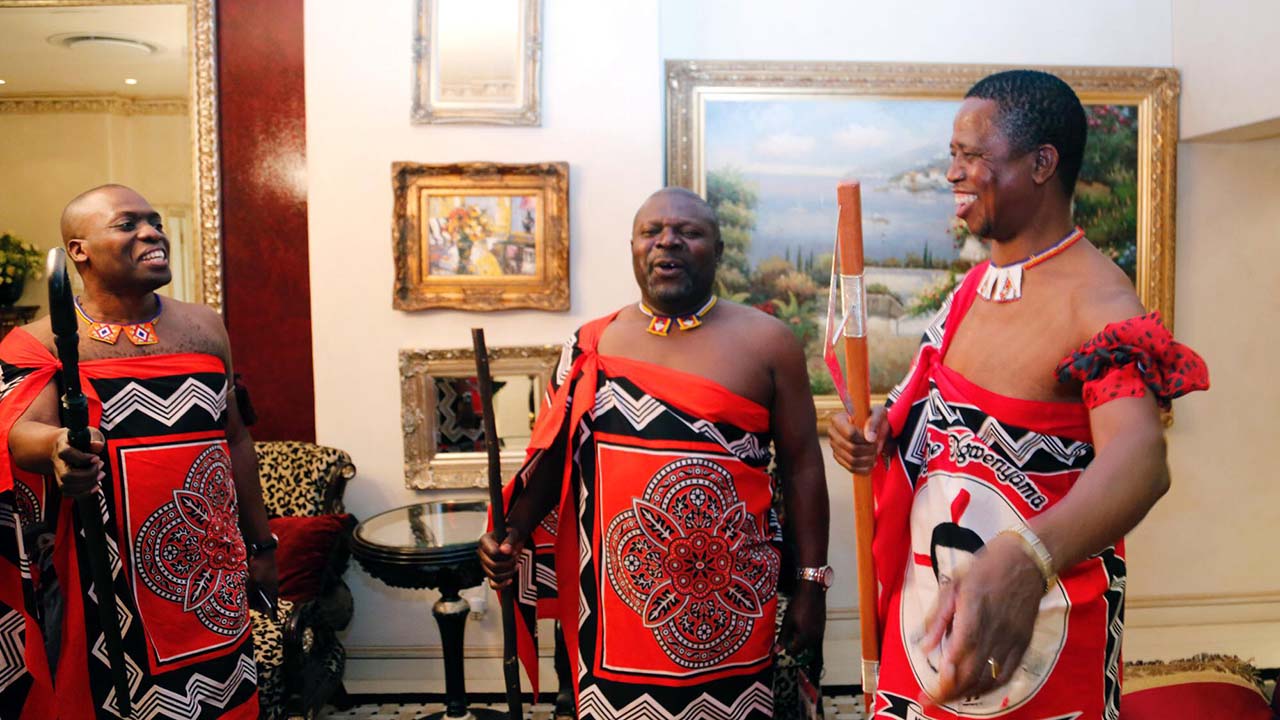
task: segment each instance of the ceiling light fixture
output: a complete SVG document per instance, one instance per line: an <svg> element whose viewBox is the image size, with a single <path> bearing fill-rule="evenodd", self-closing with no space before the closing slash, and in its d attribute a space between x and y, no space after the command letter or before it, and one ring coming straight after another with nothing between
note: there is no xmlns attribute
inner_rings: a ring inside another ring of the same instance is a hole
<svg viewBox="0 0 1280 720"><path fill-rule="evenodd" d="M134 50L147 55L153 54L159 49L155 45L131 38L122 36L90 34L78 34L58 35L48 38L49 43L60 45L69 49L101 47L108 47Z"/></svg>
<svg viewBox="0 0 1280 720"><path fill-rule="evenodd" d="M123 81L128 85L136 85L138 84L138 80L134 78L127 78Z"/></svg>

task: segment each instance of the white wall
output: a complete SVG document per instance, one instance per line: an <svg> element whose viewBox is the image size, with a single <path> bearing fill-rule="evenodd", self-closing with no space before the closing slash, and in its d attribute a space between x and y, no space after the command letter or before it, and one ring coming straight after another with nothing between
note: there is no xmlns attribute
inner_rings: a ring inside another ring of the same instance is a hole
<svg viewBox="0 0 1280 720"><path fill-rule="evenodd" d="M1170 66L1172 59L1169 0L1044 5L1003 0L976 8L933 0L906 4L795 0L782 6L767 0L652 0L626 3L548 0L544 4L543 126L535 129L409 125L413 2L345 3L311 0L306 4L307 102L310 231L318 441L349 450L361 471L347 492L348 507L361 518L424 497L403 489L396 356L401 347L465 347L473 324L486 326L490 345L556 343L577 325L635 299L625 245L634 208L663 178L662 62L666 59L765 59ZM390 310L392 283L390 162L400 160L427 162L564 160L571 165L572 309L567 313L510 312L484 315L449 311L403 313ZM1172 435L1175 490L1131 542L1134 595L1180 597L1131 610L1131 626L1269 618L1275 603L1214 605L1186 599L1188 592L1214 595L1271 590L1264 580L1244 576L1242 565L1201 574L1216 550L1239 540L1259 546L1266 533L1231 520L1231 531L1200 523L1189 533L1186 511L1220 486L1213 455L1224 444L1198 414L1207 406L1230 407L1229 393L1218 391L1182 404ZM346 640L352 658L346 678L351 692L440 691L439 640L428 612L436 593L391 590L356 568L348 575L356 595L356 618ZM851 494L846 474L829 465L833 513L831 556L840 576L829 603L835 610L828 632L828 684L857 683L851 523ZM1191 272L1198 254L1223 247L1218 232L1194 223L1179 234L1179 332L1202 349L1219 341L1195 306L1216 292ZM498 691L498 632L495 613L467 628L470 688ZM1150 657L1201 649L1204 631L1138 630L1130 634L1127 657ZM1235 625L1228 650L1280 665L1280 649L1253 625ZM1259 467L1266 426L1259 421L1233 449ZM1208 355L1216 380L1239 371L1225 338ZM1186 193L1199 164L1181 174L1179 203L1197 205ZM1236 507L1225 493L1211 508L1225 513ZM1219 181L1233 174L1227 163L1214 165ZM1161 552L1168 545L1186 554L1182 562ZM1225 271L1234 255L1222 254L1216 266ZM1260 503L1246 519L1262 521Z"/></svg>
<svg viewBox="0 0 1280 720"><path fill-rule="evenodd" d="M312 0L305 7L310 250L318 441L348 449L360 470L346 494L349 510L362 519L424 496L404 489L397 354L404 347L470 347L469 327L484 325L490 346L559 343L578 325L632 299L627 246L632 215L640 202L662 182L661 67L657 57L658 25L656 4L550 0L544 9L543 120L540 128L417 126L410 125L413 0L348 3ZM570 165L571 284L572 308L567 314L519 311L479 315L453 311L396 312L391 309L393 279L391 164L394 160L433 163L461 161L533 162L566 160ZM441 690L438 639L429 609L437 593L393 591L356 569L349 573L358 612L346 640L353 658L346 675L352 692ZM468 645L500 647L500 624L492 611L483 623L469 623ZM489 677L488 689L497 691L498 663L472 662L467 669ZM408 660L368 660L388 653Z"/></svg>
<svg viewBox="0 0 1280 720"><path fill-rule="evenodd" d="M1191 138L1280 118L1280 62L1276 61L1275 53L1280 44L1280 4L1270 0L1231 0L1212 2L1196 0L1172 0L1172 27L1173 61L1182 74L1183 92L1180 117L1182 138Z"/></svg>

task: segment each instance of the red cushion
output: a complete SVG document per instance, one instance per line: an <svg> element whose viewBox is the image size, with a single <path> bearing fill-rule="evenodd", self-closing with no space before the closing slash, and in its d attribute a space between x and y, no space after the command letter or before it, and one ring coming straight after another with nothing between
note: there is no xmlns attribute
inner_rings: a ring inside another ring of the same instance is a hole
<svg viewBox="0 0 1280 720"><path fill-rule="evenodd" d="M320 590L325 570L330 562L336 542L355 524L353 516L348 514L274 518L269 520L271 531L279 537L279 545L276 551L276 561L279 579L279 596L290 601L301 602L313 598Z"/></svg>
<svg viewBox="0 0 1280 720"><path fill-rule="evenodd" d="M1126 688L1121 703L1120 720L1199 720L1211 718L1229 718L1233 720L1273 720L1273 715L1263 694L1255 687L1243 681L1218 674L1201 672L1197 673L1183 673L1167 678L1151 679L1157 681L1158 685L1132 691Z"/></svg>

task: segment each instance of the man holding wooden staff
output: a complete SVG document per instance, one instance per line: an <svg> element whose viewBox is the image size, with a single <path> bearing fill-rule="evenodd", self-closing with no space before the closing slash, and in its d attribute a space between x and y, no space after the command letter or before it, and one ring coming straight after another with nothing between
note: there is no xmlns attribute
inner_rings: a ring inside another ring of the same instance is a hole
<svg viewBox="0 0 1280 720"><path fill-rule="evenodd" d="M1174 341L1157 313L1146 314L1128 278L1072 224L1071 200L1086 141L1086 114L1070 86L1046 72L1010 71L986 77L970 90L954 121L948 179L954 187L956 212L972 233L990 242L991 259L969 271L928 328L911 370L861 429L840 415L829 431L834 457L849 470L873 474L876 499L874 554L883 647L874 718L1117 719L1125 570L1123 539L1170 486L1160 412L1176 396L1208 387L1207 369L1196 353Z"/></svg>
<svg viewBox="0 0 1280 720"><path fill-rule="evenodd" d="M257 598L264 608L275 603L277 576L271 535L258 481L256 453L236 405L228 336L217 312L205 306L160 297L155 291L170 282L169 244L158 212L133 189L107 184L82 193L68 204L62 216L62 240L85 285L76 300L82 392L88 397L90 453L75 449L60 422L54 335L49 316L11 332L0 345L0 514L7 531L0 535L0 618L8 641L25 643L0 656L0 718L72 719L121 717L96 604L101 597L85 559L92 549L69 499L86 495L98 498L111 555L119 558L114 587L134 719L256 719L260 712L248 606Z"/></svg>
<svg viewBox="0 0 1280 720"><path fill-rule="evenodd" d="M669 187L652 195L636 213L630 247L641 300L580 328L567 346L530 446L529 460L509 488L507 538L482 537L480 557L495 586L515 581L524 628L532 629L536 606L561 620L569 652L580 720L655 717L773 718L772 671L780 564L778 523L770 508L776 480L768 471L774 453L800 577L777 641L793 654L820 648L831 572L827 562L828 501L803 350L785 324L757 310L715 298L712 285L723 248L715 212L692 191ZM520 654L533 677L536 648L525 633Z"/></svg>

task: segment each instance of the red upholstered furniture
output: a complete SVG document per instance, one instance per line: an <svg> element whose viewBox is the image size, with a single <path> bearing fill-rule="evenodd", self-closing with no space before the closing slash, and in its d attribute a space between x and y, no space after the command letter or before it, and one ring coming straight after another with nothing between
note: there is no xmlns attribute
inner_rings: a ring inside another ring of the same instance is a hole
<svg viewBox="0 0 1280 720"><path fill-rule="evenodd" d="M1237 658L1218 655L1202 655L1184 660L1152 663L1129 663L1125 665L1120 720L1273 720L1276 716L1269 705L1254 668Z"/></svg>

